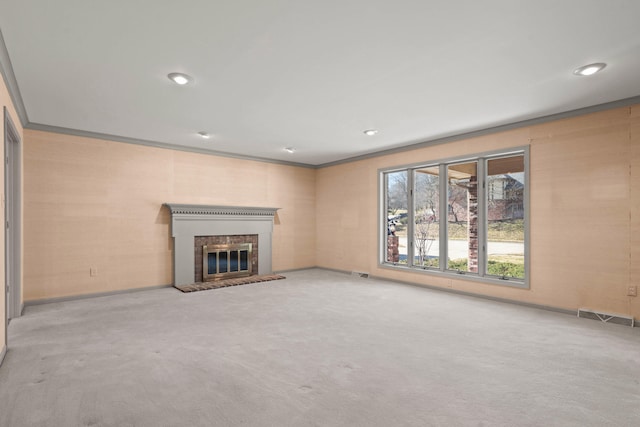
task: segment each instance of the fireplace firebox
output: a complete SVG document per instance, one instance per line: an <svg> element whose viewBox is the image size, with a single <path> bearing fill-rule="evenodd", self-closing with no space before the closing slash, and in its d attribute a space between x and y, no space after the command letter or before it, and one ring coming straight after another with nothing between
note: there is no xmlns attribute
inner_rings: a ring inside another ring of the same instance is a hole
<svg viewBox="0 0 640 427"><path fill-rule="evenodd" d="M259 268L258 262L259 252L259 236L254 234L244 235L223 235L195 236L194 240L195 282L207 282L246 276L258 274Z"/></svg>
<svg viewBox="0 0 640 427"><path fill-rule="evenodd" d="M202 266L203 281L213 281L236 277L242 277L252 275L252 264L251 260L252 252L252 243L245 243L243 244L235 244L205 245L202 247L203 257L203 268Z"/></svg>

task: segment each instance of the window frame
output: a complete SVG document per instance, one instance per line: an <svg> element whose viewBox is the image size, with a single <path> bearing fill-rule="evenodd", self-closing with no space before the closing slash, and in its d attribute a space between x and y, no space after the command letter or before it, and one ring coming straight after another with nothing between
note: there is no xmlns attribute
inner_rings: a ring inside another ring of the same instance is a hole
<svg viewBox="0 0 640 427"><path fill-rule="evenodd" d="M529 282L530 271L529 264L530 225L529 204L530 183L529 176L529 145L499 150L495 150L416 163L378 169L378 206L379 216L378 221L379 245L378 267L447 278L453 278L525 289L530 289ZM509 157L522 155L524 164L523 216L524 222L524 279L489 275L487 269L487 248L489 189L487 183L487 161ZM478 188L478 272L447 270L448 240L448 215L443 218L442 213L448 213L447 176L448 166L466 162L477 162ZM439 253L439 268L415 265L415 243L414 228L415 224L414 197L416 170L434 167L439 168ZM388 173L407 171L407 264L387 262L387 233L388 215L387 211L388 195Z"/></svg>

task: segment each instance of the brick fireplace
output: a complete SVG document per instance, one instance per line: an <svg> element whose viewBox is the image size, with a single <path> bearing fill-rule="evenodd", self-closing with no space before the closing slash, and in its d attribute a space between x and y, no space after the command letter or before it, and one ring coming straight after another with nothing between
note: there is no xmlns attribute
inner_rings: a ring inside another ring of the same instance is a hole
<svg viewBox="0 0 640 427"><path fill-rule="evenodd" d="M171 234L173 238L174 286L194 283L203 281L203 268L202 247L206 245L216 245L220 242L232 244L237 244L241 240L252 244L252 258L251 262L252 274L272 274L272 235L274 218L278 208L243 207L176 204L165 203L171 214ZM198 260L198 246L200 247Z"/></svg>
<svg viewBox="0 0 640 427"><path fill-rule="evenodd" d="M198 236L194 238L195 269L195 282L203 282L257 274L258 270L258 258L259 250L257 233L249 235ZM236 260L233 262L234 254Z"/></svg>

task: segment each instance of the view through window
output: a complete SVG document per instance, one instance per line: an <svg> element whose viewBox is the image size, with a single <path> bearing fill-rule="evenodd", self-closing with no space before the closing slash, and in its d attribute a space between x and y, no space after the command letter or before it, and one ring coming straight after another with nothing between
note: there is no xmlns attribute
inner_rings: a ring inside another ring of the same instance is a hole
<svg viewBox="0 0 640 427"><path fill-rule="evenodd" d="M383 171L384 192L383 196L385 216L382 224L385 229L383 264L387 264L453 274L466 274L503 280L521 282L525 280L526 215L525 202L526 186L525 153L522 151L433 164L390 171Z"/></svg>

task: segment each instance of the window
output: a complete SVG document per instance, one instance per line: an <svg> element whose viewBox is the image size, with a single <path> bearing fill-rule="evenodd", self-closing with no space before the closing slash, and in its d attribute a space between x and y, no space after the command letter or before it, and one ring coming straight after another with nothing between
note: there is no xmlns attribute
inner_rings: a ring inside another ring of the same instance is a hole
<svg viewBox="0 0 640 427"><path fill-rule="evenodd" d="M386 262L407 264L407 228L408 206L408 191L407 187L408 177L408 171L404 171L385 173L385 192L386 210L387 214L386 219L386 229L387 241Z"/></svg>
<svg viewBox="0 0 640 427"><path fill-rule="evenodd" d="M417 266L431 268L439 268L439 226L440 222L439 201L439 168L436 166L421 168L415 170L414 198L414 229L416 262Z"/></svg>
<svg viewBox="0 0 640 427"><path fill-rule="evenodd" d="M382 245L381 264L385 266L416 269L443 275L465 275L472 279L526 287L527 183L527 149L519 149L511 152L486 154L381 171L384 204L382 211Z"/></svg>
<svg viewBox="0 0 640 427"><path fill-rule="evenodd" d="M447 219L447 270L478 273L478 171L477 161L447 165L447 202L449 206L449 215Z"/></svg>

